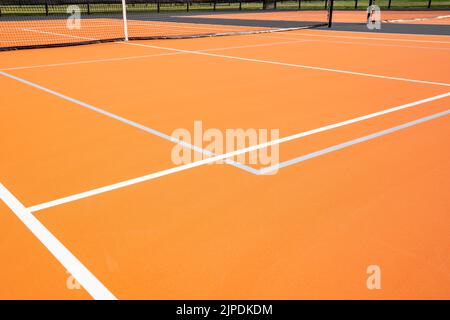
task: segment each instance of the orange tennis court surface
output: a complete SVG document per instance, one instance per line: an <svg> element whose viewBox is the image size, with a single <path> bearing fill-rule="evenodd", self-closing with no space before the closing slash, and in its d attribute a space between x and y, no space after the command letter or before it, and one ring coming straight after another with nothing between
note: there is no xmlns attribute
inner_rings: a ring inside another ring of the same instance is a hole
<svg viewBox="0 0 450 320"><path fill-rule="evenodd" d="M7 299L441 299L450 298L449 256L450 114L450 37L303 30L279 33L196 39L107 43L67 48L40 49L0 53L0 121L2 149L0 160L1 281L0 298ZM221 164L199 155L207 143L188 149L200 164L173 164L172 153L178 142L171 139L171 134L182 127L192 132L195 121L202 121L203 129L214 128L222 132L229 128L279 129L278 143L256 146L259 150L279 149L279 163L274 167L249 164L237 157L216 155L217 160L228 160ZM381 288L370 290L367 285L368 267L375 265L381 269Z"/></svg>

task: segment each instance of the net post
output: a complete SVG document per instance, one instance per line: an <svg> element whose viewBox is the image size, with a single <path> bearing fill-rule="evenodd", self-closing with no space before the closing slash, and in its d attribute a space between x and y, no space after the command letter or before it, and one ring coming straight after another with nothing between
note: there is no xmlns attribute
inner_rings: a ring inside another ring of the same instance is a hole
<svg viewBox="0 0 450 320"><path fill-rule="evenodd" d="M334 3L334 0L330 0L329 10L328 17L328 28L331 28L332 26L332 19Z"/></svg>
<svg viewBox="0 0 450 320"><path fill-rule="evenodd" d="M301 0L298 0L298 10L301 10Z"/></svg>
<svg viewBox="0 0 450 320"><path fill-rule="evenodd" d="M432 0L429 0L428 5L428 9L432 8L431 7Z"/></svg>
<svg viewBox="0 0 450 320"><path fill-rule="evenodd" d="M90 3L87 3L87 12L89 16L91 12L90 11Z"/></svg>
<svg viewBox="0 0 450 320"><path fill-rule="evenodd" d="M45 4L45 8L46 16L50 15L49 14L49 10L48 3L46 0Z"/></svg>
<svg viewBox="0 0 450 320"><path fill-rule="evenodd" d="M239 9L241 12L242 8L242 1L240 1L239 4Z"/></svg>
<svg viewBox="0 0 450 320"><path fill-rule="evenodd" d="M355 0L355 5L354 9L356 10L358 6L358 0Z"/></svg>
<svg viewBox="0 0 450 320"><path fill-rule="evenodd" d="M391 1L393 0L389 0L388 7L388 9L391 9Z"/></svg>
<svg viewBox="0 0 450 320"><path fill-rule="evenodd" d="M122 8L123 16L124 34L124 40L127 41L129 40L128 35L128 30L127 17L127 13L126 0L122 0Z"/></svg>

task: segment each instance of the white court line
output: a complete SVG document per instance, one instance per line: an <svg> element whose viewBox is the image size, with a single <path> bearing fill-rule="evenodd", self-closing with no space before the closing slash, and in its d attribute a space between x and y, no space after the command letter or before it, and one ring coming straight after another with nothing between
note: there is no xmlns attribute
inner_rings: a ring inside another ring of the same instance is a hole
<svg viewBox="0 0 450 320"><path fill-rule="evenodd" d="M406 22L421 21L438 20L450 18L450 15L444 15L440 16L428 17L419 18L415 18L397 19L392 19L382 20L383 23L399 23Z"/></svg>
<svg viewBox="0 0 450 320"><path fill-rule="evenodd" d="M0 198L22 222L28 229L50 252L63 266L81 285L94 299L103 300L116 300L117 298L90 272L64 245L19 201L4 185L0 183Z"/></svg>
<svg viewBox="0 0 450 320"><path fill-rule="evenodd" d="M291 32L290 34L302 36L321 37L341 38L356 39L368 40L381 41L385 41L412 42L431 43L446 44L450 44L450 41L428 40L411 39L389 38L369 37L347 36L332 35L318 34L302 34ZM405 34L397 33L389 33L377 32L377 34L381 34L392 35L392 34L401 35L405 36ZM358 32L353 32L337 30L333 30L332 32L353 33L360 33ZM414 36L430 37L430 35L421 35L415 34ZM313 30L313 32L322 32L324 31L318 30ZM431 35L437 37L439 35ZM443 37L440 34L439 37Z"/></svg>
<svg viewBox="0 0 450 320"><path fill-rule="evenodd" d="M28 66L12 67L0 69L0 71L9 71L29 69L39 68L52 67L68 66L73 65L88 64L106 62L132 60L144 59L144 58L164 56L183 54L181 53L176 53L170 52L172 53L151 54L147 55L131 56L127 57L109 58L102 59L86 60L67 62L48 64L34 65Z"/></svg>
<svg viewBox="0 0 450 320"><path fill-rule="evenodd" d="M138 43L126 42L117 42L119 43L157 49L186 53L202 55L238 60L255 62L269 64L280 65L299 68L332 72L346 74L362 76L385 79L418 83L435 85L444 86L450 86L450 84L446 83L422 80L411 79L399 77L395 77L359 72L328 68L312 66L297 64L287 63L275 61L255 59L241 57L216 54L206 52L197 50L188 50L165 47L147 45ZM96 39L83 38L90 40L94 40ZM53 34L50 32L43 32L46 33ZM291 33L297 35L301 34ZM75 38L81 38L80 36Z"/></svg>
<svg viewBox="0 0 450 320"><path fill-rule="evenodd" d="M32 29L24 28L21 30L37 33L51 35L55 35L57 36L71 38L85 40L92 41L96 41L99 39L93 38L89 38L85 37L77 36L66 34L61 34L52 32L40 31Z"/></svg>
<svg viewBox="0 0 450 320"><path fill-rule="evenodd" d="M287 63L276 61L266 60L247 58L237 56L233 56L203 52L192 50L176 49L176 48L156 46L130 42L118 42L128 45L138 46L171 51L189 53L191 54L208 56L221 58L244 61L283 66L299 68L345 74L375 78L408 82L434 85L450 87L450 84L446 83L420 80L398 77L387 76L381 75L358 72L336 69L313 66L303 65L299 64Z"/></svg>
<svg viewBox="0 0 450 320"><path fill-rule="evenodd" d="M268 44L249 45L225 47L208 49L196 50L202 52L206 52L226 50L245 48L259 47L268 46L290 44L309 42L330 43L340 43L360 45L375 46L400 47L405 48L417 48L422 49L443 50L445 51L450 50L450 48L429 47L417 46L409 46L382 44L372 44L356 42L329 41L325 40L309 40L305 39L301 40L297 38L292 38L281 36L274 36L258 34L257 37L289 40L291 41L279 42L275 42ZM119 61L135 60L155 57L176 55L187 54L182 52L169 52L171 53L166 53L143 55L124 57L86 60L67 62L48 64L1 68L0 71L8 71L28 69L51 67L56 67L73 65L97 63Z"/></svg>
<svg viewBox="0 0 450 320"><path fill-rule="evenodd" d="M178 144L195 151L209 156L214 155L212 152L203 149L197 146L189 144L183 141L156 130L120 116L70 97L21 78L14 76L0 70L0 75L4 76L30 86L48 93L70 102L74 103L85 108L119 121L126 124L174 143ZM258 170L237 162L230 160L225 160L226 163L253 174L258 174Z"/></svg>
<svg viewBox="0 0 450 320"><path fill-rule="evenodd" d="M333 146L314 152L289 160L285 161L273 166L261 169L260 172L262 174L267 174L285 167L300 163L307 160L324 155L325 154L346 148L347 147L386 135L402 129L410 127L430 120L450 114L450 109L442 112L435 114L403 124L384 130L362 137L352 140Z"/></svg>
<svg viewBox="0 0 450 320"><path fill-rule="evenodd" d="M333 43L334 44L349 44L365 46L384 47L396 47L403 48L424 49L446 51L450 51L450 46L449 48L443 47L435 47L412 45L386 44L379 44L363 42L340 41L334 40L336 41L328 40L311 40L303 39L303 42ZM279 33L272 33L275 35L270 35L266 33L253 34L255 36L263 38L282 39L296 41L302 41L297 38L284 36ZM17 43L16 39L9 41L2 41L8 43ZM14 70L14 68L10 68L8 69L0 69L1 70ZM96 39L87 38L83 40L94 40ZM62 36L62 34L55 34L57 37ZM30 38L31 39L20 39L23 40L34 40ZM302 36L299 34L293 34L297 36ZM204 50L197 50L200 51L206 51ZM171 55L170 53L165 55ZM151 54L146 56L152 56ZM38 30L34 32L39 32ZM59 39L55 37L54 39Z"/></svg>
<svg viewBox="0 0 450 320"><path fill-rule="evenodd" d="M364 42L348 41L328 40L319 39L315 40L310 40L311 43L321 43L344 44L349 44L362 46L381 47L394 47L403 48L424 49L431 50L450 51L450 47L432 47L428 46L408 45L390 44L370 43ZM292 40L299 39L299 37L288 37L281 35L282 36L276 35L271 35L263 34L261 35L255 35L264 38L281 39L288 40Z"/></svg>
<svg viewBox="0 0 450 320"><path fill-rule="evenodd" d="M411 107L450 96L450 92L447 93L410 103L400 106L352 119L303 132L257 145L252 146L224 154L215 156L199 161L164 170L121 182L65 197L36 205L28 208L31 212L34 212L70 202L89 197L110 191L153 179L189 169L218 161L260 149L269 147L273 145L282 143L329 130L375 117ZM260 174L262 170L258 170Z"/></svg>
<svg viewBox="0 0 450 320"><path fill-rule="evenodd" d="M56 67L73 65L86 64L106 62L121 61L142 59L154 57L177 55L187 54L186 53L180 52L173 52L165 53L144 55L124 57L87 60L47 64L29 66L13 67L0 69L0 71L9 71L18 70L39 68L50 67ZM267 43L263 44L249 45L235 46L216 48L197 50L201 52L206 52L228 50L245 48L264 47L269 46L290 44L297 43L302 43L312 41L310 40L296 40L294 39L290 41L276 42Z"/></svg>

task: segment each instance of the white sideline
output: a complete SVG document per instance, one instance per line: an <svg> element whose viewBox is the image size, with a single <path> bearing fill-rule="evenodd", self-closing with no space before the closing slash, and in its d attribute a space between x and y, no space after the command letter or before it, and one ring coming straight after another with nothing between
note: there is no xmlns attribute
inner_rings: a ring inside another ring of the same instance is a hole
<svg viewBox="0 0 450 320"><path fill-rule="evenodd" d="M33 234L50 252L63 266L81 285L95 300L116 300L117 298L90 272L64 245L24 206L4 185L0 183L0 198Z"/></svg>
<svg viewBox="0 0 450 320"><path fill-rule="evenodd" d="M412 107L416 105L421 104L450 96L450 92L447 93L388 109L352 119L296 134L257 145L252 146L224 154L215 156L195 162L168 169L120 182L58 199L36 205L28 208L32 212L34 212L52 207L103 193L128 186L186 170L232 157L249 152L296 139L332 129L372 118L400 110ZM258 170L259 174L263 171Z"/></svg>
<svg viewBox="0 0 450 320"><path fill-rule="evenodd" d="M276 61L256 59L225 55L220 54L216 54L192 50L176 49L176 48L156 46L132 42L118 42L128 45L138 46L151 48L156 49L187 53L191 54L208 56L228 59L246 61L267 64L278 65L299 68L331 72L345 74L369 77L408 82L434 85L450 87L450 84L446 83L412 79L407 78L387 76L381 75L358 72L336 69L313 66L303 65L299 64L287 63Z"/></svg>
<svg viewBox="0 0 450 320"><path fill-rule="evenodd" d="M343 149L347 147L386 135L405 128L409 127L440 117L450 114L450 109L442 112L425 117L406 123L384 130L362 137L352 140L336 145L314 152L282 162L276 165L271 166L266 168L260 169L260 174L267 174L292 165L297 164L310 159L335 151Z"/></svg>
<svg viewBox="0 0 450 320"><path fill-rule="evenodd" d="M211 152L190 144L158 131L154 129L140 124L97 107L91 105L57 92L34 83L16 76L7 73L3 71L0 71L0 75L4 76L30 86L48 93L88 109L124 123L141 130L159 137L174 143L176 143L195 151L209 156L214 154ZM226 159L225 162L236 167L251 173L256 174L259 172L255 169L235 161Z"/></svg>
<svg viewBox="0 0 450 320"><path fill-rule="evenodd" d="M423 99L391 108L369 114L344 121L337 123L332 124L315 129L303 132L275 140L277 144L278 143L282 143L300 138L329 130L347 125L373 118L383 115L395 112L401 110L409 108L422 104L450 96L450 92L448 92L443 94L437 95L429 98ZM276 144L271 142L265 143L271 145Z"/></svg>

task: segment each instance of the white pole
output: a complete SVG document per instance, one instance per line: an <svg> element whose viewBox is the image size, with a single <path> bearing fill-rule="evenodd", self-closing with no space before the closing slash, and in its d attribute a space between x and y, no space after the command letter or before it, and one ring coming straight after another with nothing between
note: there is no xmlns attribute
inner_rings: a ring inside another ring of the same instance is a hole
<svg viewBox="0 0 450 320"><path fill-rule="evenodd" d="M124 35L125 41L128 41L128 32L127 17L127 13L126 0L122 0L123 17L124 31Z"/></svg>

